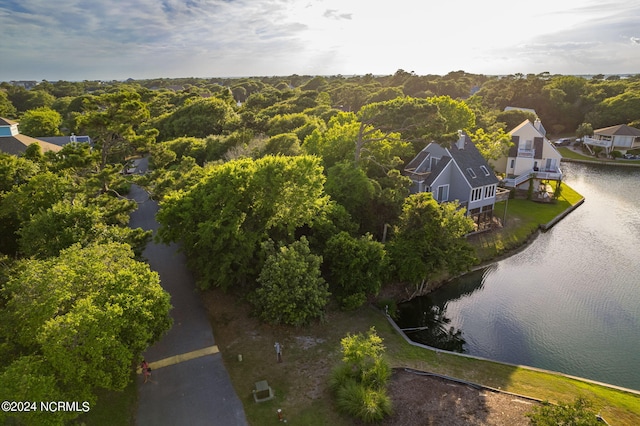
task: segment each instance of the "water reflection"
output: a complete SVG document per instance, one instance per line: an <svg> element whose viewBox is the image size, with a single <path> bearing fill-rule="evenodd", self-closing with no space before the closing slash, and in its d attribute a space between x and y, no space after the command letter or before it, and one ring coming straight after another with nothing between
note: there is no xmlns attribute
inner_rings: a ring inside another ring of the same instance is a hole
<svg viewBox="0 0 640 426"><path fill-rule="evenodd" d="M468 274L458 280L454 284L448 285L428 295L416 298L411 301L398 305L398 324L412 340L430 346L445 350L463 353L466 341L462 336L462 330L450 325L452 320L445 315L448 303L470 295L477 291L482 289L485 275L498 268L495 264Z"/></svg>
<svg viewBox="0 0 640 426"><path fill-rule="evenodd" d="M547 233L541 235L524 250L487 268L455 280L430 295L399 306L400 328L425 327L407 336L424 344L515 364L525 364L640 390L640 342L638 338L640 327L640 263L637 259L640 249L640 170L606 168L567 164L562 167L566 174L566 183L586 197L586 202Z"/></svg>

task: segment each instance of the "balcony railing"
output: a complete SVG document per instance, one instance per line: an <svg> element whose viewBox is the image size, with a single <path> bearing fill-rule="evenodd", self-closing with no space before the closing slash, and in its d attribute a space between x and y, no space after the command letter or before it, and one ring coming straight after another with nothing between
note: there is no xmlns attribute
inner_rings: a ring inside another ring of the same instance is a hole
<svg viewBox="0 0 640 426"><path fill-rule="evenodd" d="M612 141L608 140L595 139L590 137L585 137L583 143L584 141L584 144L596 146L607 147L611 146Z"/></svg>
<svg viewBox="0 0 640 426"><path fill-rule="evenodd" d="M533 158L535 153L535 150L533 149L518 149L517 154L518 157L529 158Z"/></svg>
<svg viewBox="0 0 640 426"><path fill-rule="evenodd" d="M539 179L558 180L562 180L562 172L559 168L555 168L557 169L542 171L535 171L531 169L513 178L508 178L504 179L505 186L510 187L516 187L522 183L528 180L533 174L533 177Z"/></svg>

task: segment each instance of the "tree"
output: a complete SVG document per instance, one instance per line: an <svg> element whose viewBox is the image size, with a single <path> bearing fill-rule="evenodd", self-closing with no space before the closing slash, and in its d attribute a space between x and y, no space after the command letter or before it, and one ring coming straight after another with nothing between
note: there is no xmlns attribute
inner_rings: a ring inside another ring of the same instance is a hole
<svg viewBox="0 0 640 426"><path fill-rule="evenodd" d="M164 242L181 241L192 269L199 272L199 285L204 288L219 286L226 289L235 284L250 282L257 277L264 261L260 253L260 244L269 239L287 245L295 240L295 231L303 226L311 224L326 207L329 198L323 194L324 176L318 159L310 156L286 157L267 156L257 160L245 159L231 161L208 169L200 183L187 192L169 194L165 199L157 216L161 226L158 232Z"/></svg>
<svg viewBox="0 0 640 426"><path fill-rule="evenodd" d="M0 117L9 118L13 118L16 114L16 109L10 100L5 91L0 89Z"/></svg>
<svg viewBox="0 0 640 426"><path fill-rule="evenodd" d="M35 215L18 231L20 252L27 257L45 258L58 255L60 251L77 243L84 247L92 243L120 242L129 244L139 256L151 235L151 231L144 231L140 228L132 229L127 226L108 225L101 209L94 205L86 206L79 202L70 203L65 200L55 204L49 209Z"/></svg>
<svg viewBox="0 0 640 426"><path fill-rule="evenodd" d="M264 154L269 155L281 155L294 156L303 154L299 139L295 133L283 133L269 138L265 145Z"/></svg>
<svg viewBox="0 0 640 426"><path fill-rule="evenodd" d="M532 426L555 426L559 425L568 426L599 426L601 422L592 410L592 402L585 398L579 396L572 404L568 403L561 403L557 405L546 403L538 407L535 407L532 412L526 414L530 419Z"/></svg>
<svg viewBox="0 0 640 426"><path fill-rule="evenodd" d="M324 254L324 258L329 271L329 278L334 294L344 309L354 309L365 303L369 295L377 295L382 285L383 278L387 271L388 261L383 244L373 240L370 234L357 238L351 237L347 232L341 232L328 240Z"/></svg>
<svg viewBox="0 0 640 426"><path fill-rule="evenodd" d="M59 129L59 128L62 123L62 116L56 111L47 107L42 107L31 110L25 112L20 121L20 129L23 134L34 137L49 136L57 136L62 134Z"/></svg>
<svg viewBox="0 0 640 426"><path fill-rule="evenodd" d="M104 170L110 162L123 162L125 158L146 149L158 133L155 129L142 131L140 125L150 118L147 106L142 102L138 93L129 91L112 92L87 99L85 103L87 110L77 118L78 125L82 132L91 135L96 146L101 152L100 170ZM105 182L104 192L109 189Z"/></svg>
<svg viewBox="0 0 640 426"><path fill-rule="evenodd" d="M356 158L355 165L363 167L369 176L383 175L390 169L403 163L403 159L411 157L413 150L410 143L403 139L400 134L392 132L385 133L370 126L363 126L354 113L341 113L331 118L326 131L316 130L304 140L303 147L307 153L322 156L325 167L329 168L339 162Z"/></svg>
<svg viewBox="0 0 640 426"><path fill-rule="evenodd" d="M357 165L360 161L364 150L368 145L385 139L405 142L410 141L419 146L423 145L426 140L436 136L443 136L445 129L445 120L439 113L437 105L425 99L409 98L397 98L390 101L369 104L363 107L358 113L359 126L356 138L354 160Z"/></svg>
<svg viewBox="0 0 640 426"><path fill-rule="evenodd" d="M201 138L205 138L210 135L215 135L222 134L228 130L232 130L236 123L239 122L239 118L229 103L216 97L198 98L189 102L170 113L161 117L157 120L155 125L159 132L159 140L163 141L187 136Z"/></svg>
<svg viewBox="0 0 640 426"><path fill-rule="evenodd" d="M1 313L0 342L11 347L12 358L3 360L9 367L4 373L22 370L18 366L25 362L24 356L33 356L34 366L30 371L42 371L46 374L38 380L25 381L22 395L45 401L55 400L62 395L76 396L80 393L83 399L95 400L95 389L122 390L131 381L131 369L145 349L171 327L169 296L159 284L159 276L148 265L134 260L132 251L127 244L110 243L84 247L74 246L61 252L60 256L44 260L21 260L2 289L2 296L6 303Z"/></svg>
<svg viewBox="0 0 640 426"><path fill-rule="evenodd" d="M591 136L595 133L594 132L592 125L589 123L581 123L576 130L576 137L578 138L582 138L586 136Z"/></svg>
<svg viewBox="0 0 640 426"><path fill-rule="evenodd" d="M344 161L336 164L327 170L327 180L324 188L329 196L343 206L355 221L360 224L361 229L369 226L371 221L372 212L370 211L376 191L376 187L371 179L367 177L365 171L354 166L352 162Z"/></svg>
<svg viewBox="0 0 640 426"><path fill-rule="evenodd" d="M487 160L496 160L506 155L509 149L512 145L511 136L501 128L497 128L494 132L488 132L481 128L472 133L469 136L476 147L483 157Z"/></svg>
<svg viewBox="0 0 640 426"><path fill-rule="evenodd" d="M432 275L442 270L446 270L451 273L461 272L476 262L474 250L463 237L473 230L473 223L455 203L439 203L433 199L432 194L427 192L410 195L406 200L398 224L395 228L393 240L388 244L388 250L398 278L405 282L415 284L418 292L423 291Z"/></svg>
<svg viewBox="0 0 640 426"><path fill-rule="evenodd" d="M330 295L327 284L321 276L320 269L322 258L311 253L306 237L281 248L275 253L267 257L258 279L259 285L251 299L260 319L271 324L284 324L296 326L301 326L307 324L314 319L322 317L324 308L328 301Z"/></svg>

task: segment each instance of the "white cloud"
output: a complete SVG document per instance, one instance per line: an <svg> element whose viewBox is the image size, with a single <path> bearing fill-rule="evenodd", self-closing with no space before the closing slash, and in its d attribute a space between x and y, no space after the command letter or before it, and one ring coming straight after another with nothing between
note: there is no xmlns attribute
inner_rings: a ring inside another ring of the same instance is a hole
<svg viewBox="0 0 640 426"><path fill-rule="evenodd" d="M283 75L295 73L318 74L391 73L400 68L423 74L463 69L470 72L501 73L550 71L572 73L611 72L634 72L640 68L637 52L640 6L637 1L604 3L580 0L541 0L527 4L505 0L447 2L436 4L414 0L396 0L384 3L359 0L127 0L115 2L103 0L4 0L0 5L0 55L3 59L0 79L74 79L179 76ZM605 70L615 65L621 69Z"/></svg>

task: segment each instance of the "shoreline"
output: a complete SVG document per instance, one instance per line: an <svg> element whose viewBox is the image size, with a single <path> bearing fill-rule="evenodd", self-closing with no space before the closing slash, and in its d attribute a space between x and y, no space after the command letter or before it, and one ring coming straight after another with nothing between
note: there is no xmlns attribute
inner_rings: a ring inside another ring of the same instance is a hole
<svg viewBox="0 0 640 426"><path fill-rule="evenodd" d="M429 350L435 352L436 354L441 353L462 357L473 360L494 363L528 370L538 372L560 376L566 378L596 385L640 396L640 390L631 389L608 383L601 382L586 378L571 375L560 372L526 365L509 363L463 353L454 352L433 347L423 344L415 342L408 337L396 323L390 315L380 312L381 314L385 316L390 324L399 335L409 344L416 347Z"/></svg>

